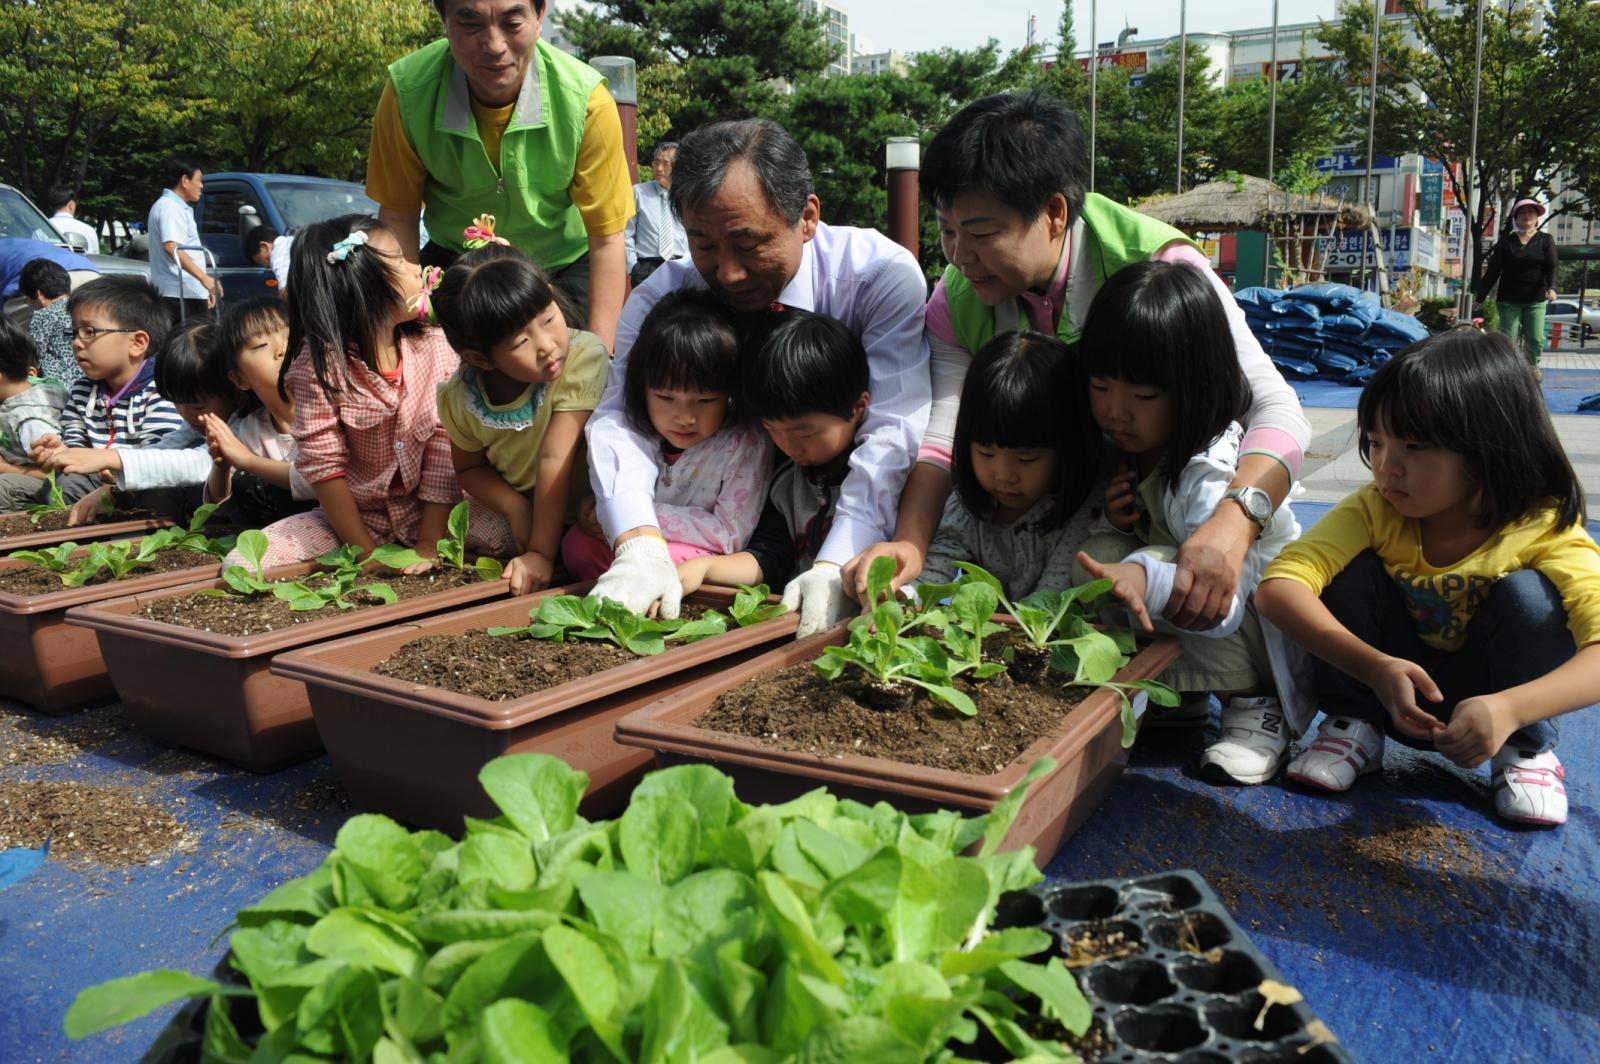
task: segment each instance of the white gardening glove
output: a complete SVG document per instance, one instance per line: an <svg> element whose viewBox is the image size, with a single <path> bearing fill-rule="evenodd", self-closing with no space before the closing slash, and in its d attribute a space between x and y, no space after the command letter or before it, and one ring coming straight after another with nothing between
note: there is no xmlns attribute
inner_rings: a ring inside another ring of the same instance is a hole
<svg viewBox="0 0 1600 1064"><path fill-rule="evenodd" d="M806 572L790 580L782 597L782 604L789 609L799 611L800 619L797 636L801 638L815 634L837 623L845 613L845 598L840 567L834 563L819 562Z"/></svg>
<svg viewBox="0 0 1600 1064"><path fill-rule="evenodd" d="M590 594L599 599L609 598L621 604L634 613L645 614L651 605L659 601L660 607L657 617L668 619L678 618L680 611L682 585L665 541L655 535L639 535L616 547L614 561L593 585Z"/></svg>

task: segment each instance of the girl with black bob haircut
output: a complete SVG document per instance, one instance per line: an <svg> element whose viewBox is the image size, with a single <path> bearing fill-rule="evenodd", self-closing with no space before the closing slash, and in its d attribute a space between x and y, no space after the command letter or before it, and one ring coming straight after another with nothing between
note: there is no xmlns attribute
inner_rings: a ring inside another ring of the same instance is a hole
<svg viewBox="0 0 1600 1064"><path fill-rule="evenodd" d="M1528 510L1554 500L1557 531L1586 522L1586 494L1559 439L1525 359L1512 360L1505 356L1518 354L1514 343L1502 333L1463 328L1431 337L1408 348L1371 378L1358 404L1359 450L1364 463L1371 467L1371 433L1385 425L1388 435L1447 449L1462 456L1479 491L1474 519L1482 528L1497 528L1523 516Z"/></svg>
<svg viewBox="0 0 1600 1064"><path fill-rule="evenodd" d="M918 582L938 585L954 578L959 561L972 561L994 574L1014 601L1039 590L1060 591L1071 585L1074 554L1088 533L1087 512L1078 513L1098 475L1101 446L1087 413L1086 388L1074 355L1059 340L1037 332L1003 333L981 348L965 379L955 426L952 465L955 491L947 503Z"/></svg>
<svg viewBox="0 0 1600 1064"><path fill-rule="evenodd" d="M1263 625L1251 599L1265 567L1300 531L1287 501L1274 509L1264 490L1231 487L1238 476L1250 390L1241 369L1224 306L1209 278L1196 266L1150 260L1129 265L1107 279L1091 302L1080 345L1093 419L1117 451L1104 498L1106 522L1122 534L1091 543L1080 559L1088 575L1112 579L1116 594L1145 626L1164 619L1178 573L1174 560L1183 544L1220 509L1239 505L1261 529L1245 552L1237 589L1220 624L1206 630L1176 630L1184 651L1162 680L1186 696L1182 707L1151 720L1154 726L1204 726L1212 693L1221 701L1221 738L1201 754L1199 773L1219 783L1256 784L1272 779L1287 758L1290 740L1308 727L1316 711L1301 682L1305 656L1270 625Z"/></svg>
<svg viewBox="0 0 1600 1064"><path fill-rule="evenodd" d="M658 472L654 496L657 523L674 566L692 557L733 554L745 548L763 509L772 469L772 446L764 431L742 418L734 399L739 390L740 338L732 315L723 302L705 290L681 289L664 296L645 317L628 358L623 385L623 407L629 427L653 442ZM580 579L596 579L610 567L614 555L588 508L562 542L562 556L568 570ZM594 484L603 484L609 472L596 469Z"/></svg>
<svg viewBox="0 0 1600 1064"><path fill-rule="evenodd" d="M1490 761L1495 808L1501 819L1548 827L1565 822L1568 806L1554 717L1600 700L1600 549L1585 529L1584 493L1551 423L1531 369L1507 337L1464 328L1430 337L1401 351L1372 377L1359 403L1360 451L1374 479L1339 503L1269 568L1259 594L1262 611L1315 655L1314 691L1326 714L1316 739L1288 768L1289 779L1320 790L1342 793L1381 765L1385 737L1442 754L1466 770Z"/></svg>
<svg viewBox="0 0 1600 1064"><path fill-rule="evenodd" d="M429 299L432 311L461 360L461 367L438 394L439 419L449 437L452 463L464 491L477 503L507 519L519 551L503 572L514 595L540 590L552 583L572 494L587 487L582 450L583 431L607 384L610 358L598 336L572 327L572 310L546 274L523 253L503 243L488 243L461 256L445 273Z"/></svg>

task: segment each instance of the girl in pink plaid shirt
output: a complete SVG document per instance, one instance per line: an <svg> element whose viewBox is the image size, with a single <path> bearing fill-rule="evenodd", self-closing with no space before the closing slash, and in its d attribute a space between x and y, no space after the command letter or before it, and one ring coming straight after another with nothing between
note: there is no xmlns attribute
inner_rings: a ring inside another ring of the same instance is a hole
<svg viewBox="0 0 1600 1064"><path fill-rule="evenodd" d="M723 304L704 290L680 290L661 299L645 318L627 364L623 385L624 406L631 428L655 441L658 473L654 501L657 520L674 564L697 556L730 554L745 549L764 505L772 468L772 444L761 427L743 425L730 407L730 395L737 389L739 342L733 319ZM594 517L592 497L580 509L580 519L562 541L562 558L569 571L579 579L594 580L610 566L613 556Z"/></svg>
<svg viewBox="0 0 1600 1064"><path fill-rule="evenodd" d="M437 417L435 391L457 371L460 359L439 331L414 320L420 287L420 271L404 259L392 230L372 218L351 215L306 227L296 235L288 289L290 336L280 387L293 402L294 467L312 487L321 507L268 525L266 565L311 560L346 543L366 551L390 541L410 546L426 558L434 558L451 509L461 498L447 436ZM473 508L468 535L470 549L502 557L516 552L506 520L486 508Z"/></svg>

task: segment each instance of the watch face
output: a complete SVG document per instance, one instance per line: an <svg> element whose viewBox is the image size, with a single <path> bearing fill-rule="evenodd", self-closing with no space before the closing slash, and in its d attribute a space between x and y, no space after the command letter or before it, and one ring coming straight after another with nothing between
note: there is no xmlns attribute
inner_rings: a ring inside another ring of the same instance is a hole
<svg viewBox="0 0 1600 1064"><path fill-rule="evenodd" d="M1263 522L1270 518L1272 512L1270 502L1270 497L1263 491L1257 490L1245 494L1244 498L1249 514L1258 521Z"/></svg>

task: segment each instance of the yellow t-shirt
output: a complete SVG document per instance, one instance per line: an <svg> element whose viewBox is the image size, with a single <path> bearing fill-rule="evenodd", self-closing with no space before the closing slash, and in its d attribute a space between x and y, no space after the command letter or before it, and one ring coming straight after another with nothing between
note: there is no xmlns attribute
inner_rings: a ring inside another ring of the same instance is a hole
<svg viewBox="0 0 1600 1064"><path fill-rule="evenodd" d="M547 385L530 420L525 410L539 385L532 385L509 404L494 405L467 384L459 373L438 389L438 414L453 444L465 452L485 452L490 465L515 489L523 493L531 492L537 480L539 449L555 411L592 411L598 405L608 379L610 361L603 343L591 333L572 329L567 359L559 378Z"/></svg>
<svg viewBox="0 0 1600 1064"><path fill-rule="evenodd" d="M622 232L636 209L622 141L620 118L604 82L591 91L586 108L584 133L568 193L591 238ZM414 211L422 209L428 172L407 137L400 115L397 95L392 80L386 82L373 123L366 186L367 195L382 205L395 211ZM516 106L516 101L500 109L471 101L480 141L497 172L500 168L500 145Z"/></svg>
<svg viewBox="0 0 1600 1064"><path fill-rule="evenodd" d="M1266 569L1262 579L1285 578L1300 582L1317 594L1361 551L1373 548L1401 592L1423 641L1443 650L1459 650L1477 608L1499 578L1523 569L1537 569L1560 591L1569 626L1578 648L1600 640L1600 549L1581 525L1555 530L1555 509L1534 509L1489 537L1477 550L1449 567L1432 566L1423 555L1418 521L1401 516L1371 483L1346 497L1295 542L1288 545Z"/></svg>

